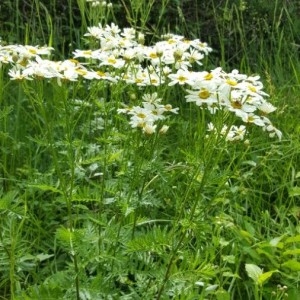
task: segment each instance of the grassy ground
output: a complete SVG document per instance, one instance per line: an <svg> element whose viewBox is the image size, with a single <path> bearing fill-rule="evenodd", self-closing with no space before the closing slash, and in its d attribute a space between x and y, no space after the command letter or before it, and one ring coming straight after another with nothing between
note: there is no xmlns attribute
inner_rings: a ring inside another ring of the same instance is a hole
<svg viewBox="0 0 300 300"><path fill-rule="evenodd" d="M296 1L208 1L204 7L202 1L150 1L122 0L117 4L77 1L11 1L4 0L0 7L2 22L0 28L1 43L0 54L0 227L0 299L214 299L218 300L237 299L298 299L300 262L300 226L299 109L300 77L298 7ZM170 31L178 35L162 36Z"/></svg>

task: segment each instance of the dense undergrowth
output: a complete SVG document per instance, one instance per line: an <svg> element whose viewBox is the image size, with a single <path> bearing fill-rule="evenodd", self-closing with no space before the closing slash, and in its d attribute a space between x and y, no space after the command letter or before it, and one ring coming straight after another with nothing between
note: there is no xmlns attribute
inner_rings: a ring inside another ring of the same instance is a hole
<svg viewBox="0 0 300 300"><path fill-rule="evenodd" d="M2 1L0 5L0 67L0 227L0 299L216 299L299 299L300 235L299 102L300 87L299 36L300 24L297 16L300 8L297 1L148 1L122 0L117 3L100 1Z"/></svg>

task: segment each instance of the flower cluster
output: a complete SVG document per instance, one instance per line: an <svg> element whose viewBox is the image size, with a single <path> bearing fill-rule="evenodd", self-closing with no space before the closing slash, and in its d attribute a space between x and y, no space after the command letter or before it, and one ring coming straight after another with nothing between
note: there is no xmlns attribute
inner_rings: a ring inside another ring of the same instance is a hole
<svg viewBox="0 0 300 300"><path fill-rule="evenodd" d="M0 44L0 66L1 68L3 64L12 64L17 66L20 68L25 67L31 59L35 58L36 56L45 55L50 55L53 48L51 47L44 47L25 45L13 45L1 46Z"/></svg>
<svg viewBox="0 0 300 300"><path fill-rule="evenodd" d="M206 109L214 115L218 110L225 110L235 115L238 120L246 125L253 124L260 127L272 137L277 136L280 140L282 133L273 126L267 115L277 109L265 99L269 96L264 91L259 76L248 76L235 70L229 73L219 68L209 71L194 71L195 67L202 65L201 60L213 50L199 39L187 40L182 36L171 34L161 36L162 40L151 46L145 45L145 36L132 28L126 28L122 30L114 23L105 26L100 25L89 27L85 36L94 40L98 45L95 49L75 50L73 58L62 61L52 61L42 57L50 55L52 48L48 47L18 46L8 46L0 47L0 67L4 64L12 65L9 74L12 80L31 80L37 78L56 79L59 85L66 81L89 80L103 80L113 83L124 82L142 88L148 86L171 86L179 85L186 90L186 102L192 102L202 109ZM143 100L142 106L135 106L118 111L131 115L130 123L133 128L140 127L147 133L154 132L155 128L155 121L163 119L162 113L166 111L165 106L157 100L151 102ZM229 140L242 139L240 134L233 134L233 137L228 137ZM234 132L237 127L233 127Z"/></svg>
<svg viewBox="0 0 300 300"><path fill-rule="evenodd" d="M165 83L167 77L172 71L172 69L182 69L186 70L196 64L201 65L201 61L212 49L198 39L190 41L181 36L172 34L162 36L163 41L158 42L152 46L145 46L145 36L132 28L126 28L122 30L113 23L104 27L100 24L89 28L85 36L90 37L99 41L99 48L94 50L77 50L73 53L75 59L83 58L87 59L94 64L101 70L108 68L113 76L130 84L135 84L138 86L157 86Z"/></svg>
<svg viewBox="0 0 300 300"><path fill-rule="evenodd" d="M92 7L99 7L97 6L110 8L112 7L112 3L107 3L107 1L101 0L86 0L86 2L91 4Z"/></svg>
<svg viewBox="0 0 300 300"><path fill-rule="evenodd" d="M96 79L104 79L116 82L115 78L108 76L104 73L88 69L81 63L74 59L69 59L62 61L53 61L42 57L45 56L49 56L54 48L48 47L29 46L15 45L10 46L4 46L0 48L0 67L4 64L9 64L11 67L8 73L12 80L29 80L45 78L47 79L56 78L59 84L63 81L76 81L81 77L89 80Z"/></svg>
<svg viewBox="0 0 300 300"><path fill-rule="evenodd" d="M118 113L124 113L130 115L130 125L134 128L138 128L136 127L142 128L143 132L147 134L153 134L156 130L157 125L153 123L157 122L155 121L163 120L167 117L163 113L170 112L177 114L178 112L178 108L173 108L171 104L164 105L160 103L162 99L158 97L157 92L152 94L144 94L142 98L143 99L142 106L134 106L130 107L126 106L126 108L118 109ZM168 129L168 125L163 125L158 132L165 133Z"/></svg>
<svg viewBox="0 0 300 300"><path fill-rule="evenodd" d="M244 140L246 133L246 127L245 125L241 125L239 126L233 125L229 127L226 125L224 125L220 131L219 133L218 131L213 124L213 123L210 122L208 125L208 129L207 130L216 134L220 133L223 137L224 136L226 141L240 141Z"/></svg>
<svg viewBox="0 0 300 300"><path fill-rule="evenodd" d="M213 114L220 110L226 110L235 114L236 117L246 124L254 124L260 127L269 133L270 137L276 136L280 139L282 135L280 131L273 126L271 122L266 116L277 109L265 99L268 95L263 90L263 85L260 80L260 76L248 76L244 74L240 74L236 69L230 73L226 73L220 67L210 72L205 71L201 72L195 72L180 70L175 74L170 74L169 77L172 81L168 85L180 84L181 85L185 84L188 85L186 99L187 102L193 102L197 105L208 110Z"/></svg>

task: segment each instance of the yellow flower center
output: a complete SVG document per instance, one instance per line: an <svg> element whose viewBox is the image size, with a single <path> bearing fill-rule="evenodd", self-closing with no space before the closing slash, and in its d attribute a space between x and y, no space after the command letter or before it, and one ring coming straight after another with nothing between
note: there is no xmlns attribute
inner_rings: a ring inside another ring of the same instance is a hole
<svg viewBox="0 0 300 300"><path fill-rule="evenodd" d="M257 90L255 86L251 85L248 86L248 87L250 91L255 93L256 91L257 93Z"/></svg>
<svg viewBox="0 0 300 300"><path fill-rule="evenodd" d="M145 119L146 117L147 116L143 113L138 113L137 116L138 117L142 119Z"/></svg>
<svg viewBox="0 0 300 300"><path fill-rule="evenodd" d="M91 55L92 53L92 51L90 50L87 50L83 51L83 54L87 55Z"/></svg>
<svg viewBox="0 0 300 300"><path fill-rule="evenodd" d="M181 75L181 76L178 77L178 81L183 82L184 82L188 79L187 78Z"/></svg>
<svg viewBox="0 0 300 300"><path fill-rule="evenodd" d="M97 75L101 76L101 77L105 76L105 73L101 71L97 71Z"/></svg>
<svg viewBox="0 0 300 300"><path fill-rule="evenodd" d="M82 69L78 69L80 68L76 69L76 72L80 75L86 75L87 73L87 71Z"/></svg>
<svg viewBox="0 0 300 300"><path fill-rule="evenodd" d="M115 58L111 57L112 58L108 58L108 63L113 64L115 64L117 62Z"/></svg>
<svg viewBox="0 0 300 300"><path fill-rule="evenodd" d="M249 123L253 123L255 119L253 116L248 116L247 119L248 124Z"/></svg>
<svg viewBox="0 0 300 300"><path fill-rule="evenodd" d="M167 42L169 43L167 44L173 44L177 42L173 39L169 39Z"/></svg>
<svg viewBox="0 0 300 300"><path fill-rule="evenodd" d="M211 80L213 77L212 73L209 73L205 75L204 78L206 80Z"/></svg>
<svg viewBox="0 0 300 300"><path fill-rule="evenodd" d="M37 54L37 50L33 48L30 48L29 51L29 53L34 54L34 55Z"/></svg>
<svg viewBox="0 0 300 300"><path fill-rule="evenodd" d="M172 105L168 104L163 107L168 111L172 110Z"/></svg>
<svg viewBox="0 0 300 300"><path fill-rule="evenodd" d="M152 59L154 59L158 57L156 53L153 52L149 54L149 57Z"/></svg>
<svg viewBox="0 0 300 300"><path fill-rule="evenodd" d="M79 63L78 60L74 59L69 59L69 61L75 64L78 64Z"/></svg>
<svg viewBox="0 0 300 300"><path fill-rule="evenodd" d="M24 58L23 57L22 61L19 62L19 63L22 67L26 67L28 63L28 59Z"/></svg>
<svg viewBox="0 0 300 300"><path fill-rule="evenodd" d="M227 79L226 82L228 84L232 86L236 86L238 84L236 80L231 79Z"/></svg>
<svg viewBox="0 0 300 300"><path fill-rule="evenodd" d="M236 109L241 109L242 107L242 103L240 101L236 100L237 101L232 101L231 104L232 107Z"/></svg>
<svg viewBox="0 0 300 300"><path fill-rule="evenodd" d="M206 89L202 89L198 94L199 98L201 99L205 99L209 98L210 94L210 92Z"/></svg>

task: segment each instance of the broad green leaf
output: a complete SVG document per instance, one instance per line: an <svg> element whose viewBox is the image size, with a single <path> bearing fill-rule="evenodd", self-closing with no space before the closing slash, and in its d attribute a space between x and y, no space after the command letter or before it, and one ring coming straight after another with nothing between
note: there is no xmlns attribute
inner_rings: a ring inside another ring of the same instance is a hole
<svg viewBox="0 0 300 300"><path fill-rule="evenodd" d="M282 266L287 268L291 270L292 271L300 271L300 262L299 262L295 260L290 260L286 261L286 262L282 264Z"/></svg>
<svg viewBox="0 0 300 300"><path fill-rule="evenodd" d="M273 247L278 247L276 248L282 249L284 245L282 242L279 242L285 237L283 236L279 237L276 237L271 240L270 240L269 244Z"/></svg>
<svg viewBox="0 0 300 300"><path fill-rule="evenodd" d="M300 242L300 235L295 235L297 236L288 237L284 242L285 244L292 243Z"/></svg>
<svg viewBox="0 0 300 300"><path fill-rule="evenodd" d="M256 283L258 283L259 279L259 277L263 274L263 270L259 267L257 265L251 264L246 264L245 267L247 273L250 278Z"/></svg>
<svg viewBox="0 0 300 300"><path fill-rule="evenodd" d="M264 274L259 275L258 279L258 283L259 285L263 285L265 282L265 281L271 277L273 273L278 272L277 270L272 270L274 271L270 271L263 273Z"/></svg>
<svg viewBox="0 0 300 300"><path fill-rule="evenodd" d="M240 230L239 233L242 238L245 238L243 239L250 243L252 242L254 238L253 237L249 232L244 230Z"/></svg>
<svg viewBox="0 0 300 300"><path fill-rule="evenodd" d="M282 253L284 255L300 255L300 249L290 249L292 250L287 250Z"/></svg>

